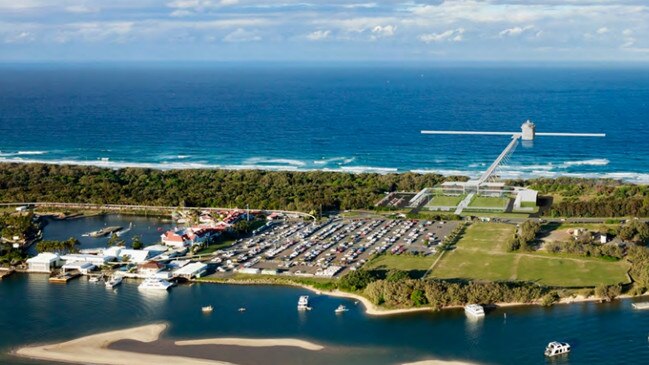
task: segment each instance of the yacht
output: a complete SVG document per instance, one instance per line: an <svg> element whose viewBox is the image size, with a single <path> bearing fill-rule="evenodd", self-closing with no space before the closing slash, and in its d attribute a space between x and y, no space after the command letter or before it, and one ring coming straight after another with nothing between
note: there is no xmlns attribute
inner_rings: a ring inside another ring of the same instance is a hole
<svg viewBox="0 0 649 365"><path fill-rule="evenodd" d="M210 305L206 306L203 306L202 308L202 312L207 313L209 313L213 311L213 307Z"/></svg>
<svg viewBox="0 0 649 365"><path fill-rule="evenodd" d="M466 315L470 317L477 318L484 317L485 315L484 309L481 305L477 304L469 304L464 307L465 313Z"/></svg>
<svg viewBox="0 0 649 365"><path fill-rule="evenodd" d="M139 289L164 290L168 290L173 284L167 281L167 280L155 278L148 278L138 286Z"/></svg>
<svg viewBox="0 0 649 365"><path fill-rule="evenodd" d="M637 303L633 303L632 306L634 309L641 310L649 309L649 302L639 302Z"/></svg>
<svg viewBox="0 0 649 365"><path fill-rule="evenodd" d="M297 306L298 310L308 310L310 309L309 304L309 296L305 295L300 297L298 301L298 305Z"/></svg>
<svg viewBox="0 0 649 365"><path fill-rule="evenodd" d="M108 288L113 288L121 284L123 280L124 279L120 276L118 276L112 275L109 280L105 282L105 286Z"/></svg>
<svg viewBox="0 0 649 365"><path fill-rule="evenodd" d="M345 305L340 304L342 305L340 305L335 309L335 313L340 313L347 312L348 310Z"/></svg>
<svg viewBox="0 0 649 365"><path fill-rule="evenodd" d="M98 283L100 280L101 279L97 276L93 276L89 277L88 281L92 283Z"/></svg>
<svg viewBox="0 0 649 365"><path fill-rule="evenodd" d="M553 341L548 344L545 350L544 355L550 357L569 353L571 350L571 346L567 343L563 343L555 341Z"/></svg>

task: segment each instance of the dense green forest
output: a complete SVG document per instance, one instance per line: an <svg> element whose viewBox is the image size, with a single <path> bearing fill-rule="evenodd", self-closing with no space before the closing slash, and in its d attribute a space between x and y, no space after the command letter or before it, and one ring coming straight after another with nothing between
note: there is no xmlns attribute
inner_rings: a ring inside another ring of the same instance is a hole
<svg viewBox="0 0 649 365"><path fill-rule="evenodd" d="M317 171L292 172L255 170L160 170L136 168L112 169L86 166L0 163L0 202L28 202L35 201L183 206L244 207L248 204L253 208L298 210L308 212L313 210L370 209L388 191L418 191L423 188L434 186L446 180L465 180L465 177L446 177L436 174L404 173L400 174L352 173ZM649 186L626 184L616 180L600 179L559 178L509 181L515 185L527 185L545 195L555 196L555 203L543 214L562 217L597 216L605 217L624 216L649 216Z"/></svg>
<svg viewBox="0 0 649 365"><path fill-rule="evenodd" d="M115 169L82 166L35 164L14 164L2 163L0 167L0 202L26 202L39 201L184 206L245 207L247 203L253 208L298 210L302 211L338 209L363 209L371 207L388 191L415 191L438 184L444 180L442 175L409 173L397 174L357 174L325 171L291 172L252 170L159 170L135 168Z"/></svg>

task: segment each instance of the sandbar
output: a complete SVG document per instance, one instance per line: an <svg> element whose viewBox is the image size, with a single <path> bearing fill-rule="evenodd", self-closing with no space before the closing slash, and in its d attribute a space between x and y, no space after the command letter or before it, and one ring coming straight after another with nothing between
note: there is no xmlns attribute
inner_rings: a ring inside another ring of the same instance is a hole
<svg viewBox="0 0 649 365"><path fill-rule="evenodd" d="M158 340L162 332L167 328L167 324L159 323L133 328L102 333L83 337L73 340L56 344L20 348L13 353L18 356L40 360L76 363L110 365L172 364L181 365L233 365L232 363L203 359L184 357L149 354L108 349L109 344L122 340L133 340L143 342L152 342Z"/></svg>
<svg viewBox="0 0 649 365"><path fill-rule="evenodd" d="M269 339L258 339L236 338L215 338L211 339L186 340L176 341L173 343L178 346L209 345L228 345L252 347L269 347L280 346L295 347L312 351L318 351L324 349L324 347L307 341L296 339L287 338Z"/></svg>

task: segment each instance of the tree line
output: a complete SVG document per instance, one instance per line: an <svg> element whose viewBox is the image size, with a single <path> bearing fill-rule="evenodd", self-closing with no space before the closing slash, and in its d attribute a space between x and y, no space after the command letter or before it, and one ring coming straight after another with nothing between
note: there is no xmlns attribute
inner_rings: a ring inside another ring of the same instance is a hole
<svg viewBox="0 0 649 365"><path fill-rule="evenodd" d="M248 206L263 209L278 209L308 211L371 208L386 192L399 191L418 191L425 187L434 186L446 180L442 175L407 173L398 174L350 173L318 171L290 172L286 171L190 169L186 170L160 170L137 168L113 169L88 166L0 163L0 202L22 202L39 201L108 204L133 204L174 206L243 207Z"/></svg>
<svg viewBox="0 0 649 365"><path fill-rule="evenodd" d="M162 170L138 168L111 169L90 166L0 163L0 202L23 202L38 201L78 203L224 207L243 208L247 205L254 208L294 210L313 213L322 210L371 209L387 192L402 191L418 191L425 187L435 186L444 181L465 180L465 177L445 177L438 174L397 173L388 174L315 171L218 170L214 169ZM649 216L649 186L622 183L616 180L568 178L563 177L554 179L511 180L507 182L513 185L529 186L543 194L557 195L563 198L542 213L549 216L585 217Z"/></svg>

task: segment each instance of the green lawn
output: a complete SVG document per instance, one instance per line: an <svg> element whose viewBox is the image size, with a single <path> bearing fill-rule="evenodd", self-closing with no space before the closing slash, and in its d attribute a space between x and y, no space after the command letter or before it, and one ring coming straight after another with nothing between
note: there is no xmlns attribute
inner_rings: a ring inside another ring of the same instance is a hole
<svg viewBox="0 0 649 365"><path fill-rule="evenodd" d="M396 269L406 271L426 271L436 259L436 255L421 256L405 255L398 255L384 254L374 258L367 263L364 267L365 269L384 270Z"/></svg>
<svg viewBox="0 0 649 365"><path fill-rule="evenodd" d="M560 256L530 252L520 252L512 253L506 252L505 242L514 232L514 225L487 223L474 223L468 229L453 251L447 252L431 273L430 277L449 279L453 278L487 280L510 280L533 281L544 285L570 287L595 286L601 284L612 284L628 281L625 273L628 268L628 264L622 261L618 262L611 262L600 259L575 256Z"/></svg>
<svg viewBox="0 0 649 365"><path fill-rule="evenodd" d="M462 200L465 196L451 196L437 195L432 198L427 205L428 206L449 206L454 207L458 205Z"/></svg>
<svg viewBox="0 0 649 365"><path fill-rule="evenodd" d="M562 257L554 258L550 258L542 256L523 256L520 260L516 279L526 281L533 281L552 286L578 287L589 286L594 286L600 284L615 284L628 281L627 277L625 273L628 268L628 264L622 261L616 262L610 262L599 259L577 258L568 258Z"/></svg>
<svg viewBox="0 0 649 365"><path fill-rule="evenodd" d="M510 198L491 197L479 196L475 196L470 203L468 207L473 207L478 208L482 207L487 208L505 208Z"/></svg>

